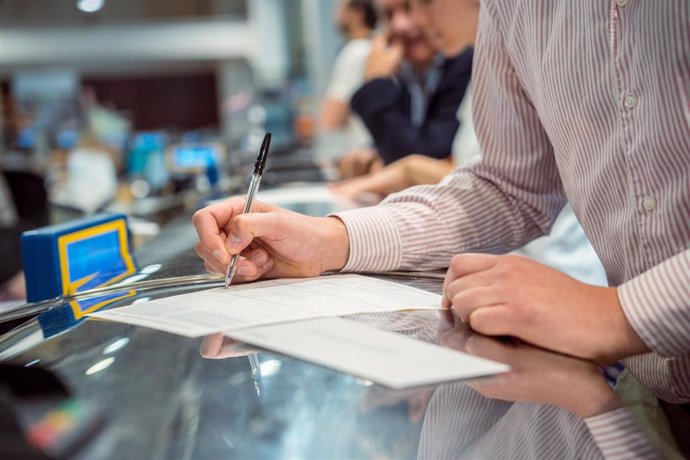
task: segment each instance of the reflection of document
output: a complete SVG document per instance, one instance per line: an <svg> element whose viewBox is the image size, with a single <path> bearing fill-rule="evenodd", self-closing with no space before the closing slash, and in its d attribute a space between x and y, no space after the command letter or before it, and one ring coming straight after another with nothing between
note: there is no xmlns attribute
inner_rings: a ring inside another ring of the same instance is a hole
<svg viewBox="0 0 690 460"><path fill-rule="evenodd" d="M233 338L254 345L360 377L385 386L398 389L457 380L481 377L508 371L508 366L390 332L383 331L364 325L338 318L329 318L308 321L273 325L236 331L227 334Z"/></svg>
<svg viewBox="0 0 690 460"><path fill-rule="evenodd" d="M191 337L270 324L360 313L396 311L407 309L435 309L440 307L441 297L435 294L399 284L356 275L336 275L305 279L282 279L201 291L147 302L91 314L90 316L162 330Z"/></svg>

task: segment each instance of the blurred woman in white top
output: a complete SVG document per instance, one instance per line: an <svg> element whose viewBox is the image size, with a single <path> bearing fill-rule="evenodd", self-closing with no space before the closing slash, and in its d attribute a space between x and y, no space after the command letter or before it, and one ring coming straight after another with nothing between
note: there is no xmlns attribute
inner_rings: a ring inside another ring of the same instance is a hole
<svg viewBox="0 0 690 460"><path fill-rule="evenodd" d="M364 82L364 68L371 49L371 39L377 23L377 13L373 0L342 0L338 3L335 13L336 22L347 41L336 59L319 118L319 125L323 142L337 148L339 154L348 150L371 146L371 138L366 128L355 114L351 113L349 105L351 97Z"/></svg>

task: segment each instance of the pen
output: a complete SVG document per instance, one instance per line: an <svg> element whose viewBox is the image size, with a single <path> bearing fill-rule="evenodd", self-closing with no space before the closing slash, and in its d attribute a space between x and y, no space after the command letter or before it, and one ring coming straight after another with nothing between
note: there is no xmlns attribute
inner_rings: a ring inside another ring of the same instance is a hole
<svg viewBox="0 0 690 460"><path fill-rule="evenodd" d="M248 357L251 368L252 378L254 382L256 392L258 396L261 396L261 374L260 363L256 354L251 352Z"/></svg>
<svg viewBox="0 0 690 460"><path fill-rule="evenodd" d="M267 154L270 147L271 137L271 133L267 133L264 138L257 158L255 163L254 170L249 187L245 202L245 205L242 214L250 213L253 201L258 190L266 163ZM234 255L233 255L227 269L225 277L225 288L229 287L235 274L236 264L239 258L239 253Z"/></svg>

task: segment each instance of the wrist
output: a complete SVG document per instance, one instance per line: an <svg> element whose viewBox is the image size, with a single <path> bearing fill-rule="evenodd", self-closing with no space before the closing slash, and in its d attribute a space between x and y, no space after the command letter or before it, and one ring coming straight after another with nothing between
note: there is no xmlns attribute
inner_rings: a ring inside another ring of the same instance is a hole
<svg viewBox="0 0 690 460"><path fill-rule="evenodd" d="M624 336L622 343L623 346L619 354L619 359L626 357L649 352L650 350L649 346L645 343L629 321L621 302L619 294L619 288L611 288L615 297L615 305L620 316L622 325L621 332Z"/></svg>
<svg viewBox="0 0 690 460"><path fill-rule="evenodd" d="M320 241L322 246L321 253L321 258L322 272L331 271L339 271L346 266L349 256L349 238L346 226L343 221L336 217L326 217L322 218L322 225L318 225L322 229Z"/></svg>
<svg viewBox="0 0 690 460"><path fill-rule="evenodd" d="M599 356L595 356L597 361L603 363L610 363L626 357L648 352L649 348L642 340L634 329L626 316L618 295L618 288L611 287L609 288L597 288L603 291L602 298L606 300L604 304L608 307L602 310L607 313L608 318L602 321L606 328L605 334L611 341L607 344L602 344L604 349L600 351Z"/></svg>

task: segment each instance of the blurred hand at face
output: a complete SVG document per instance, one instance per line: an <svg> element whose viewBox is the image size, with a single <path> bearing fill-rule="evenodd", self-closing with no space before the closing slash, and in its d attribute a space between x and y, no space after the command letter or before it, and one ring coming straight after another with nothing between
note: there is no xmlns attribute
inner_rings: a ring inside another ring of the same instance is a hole
<svg viewBox="0 0 690 460"><path fill-rule="evenodd" d="M397 73L400 67L403 57L404 49L400 42L396 42L389 43L388 38L382 35L378 35L373 41L371 50L365 66L365 79L367 81L378 78L386 78L391 77Z"/></svg>
<svg viewBox="0 0 690 460"><path fill-rule="evenodd" d="M233 254L242 254L237 264L235 279L239 282L253 281L259 278L304 277L317 276L326 271L339 270L346 264L349 253L349 242L346 229L342 221L334 217L318 218L310 217L260 202L254 202L251 213L242 214L245 200L241 197L236 197L200 210L194 214L193 221L199 240L195 247L196 252L204 261L208 272L224 274Z"/></svg>
<svg viewBox="0 0 690 460"><path fill-rule="evenodd" d="M418 69L426 68L432 61L438 50L422 28L412 15L412 6L410 0L376 0L384 23L389 43L398 43L402 48L402 56L414 67Z"/></svg>

